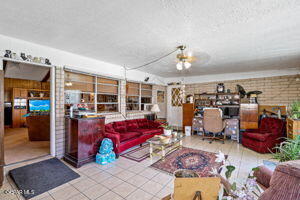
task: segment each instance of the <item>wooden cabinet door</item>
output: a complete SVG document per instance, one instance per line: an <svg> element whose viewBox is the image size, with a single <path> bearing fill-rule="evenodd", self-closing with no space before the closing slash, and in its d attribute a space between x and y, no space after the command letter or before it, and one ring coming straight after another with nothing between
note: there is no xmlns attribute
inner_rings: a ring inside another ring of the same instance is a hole
<svg viewBox="0 0 300 200"><path fill-rule="evenodd" d="M19 109L13 109L13 128L19 128L21 125L21 119L20 114L21 116L21 110Z"/></svg>
<svg viewBox="0 0 300 200"><path fill-rule="evenodd" d="M20 89L18 88L13 88L13 98L19 98L21 95Z"/></svg>
<svg viewBox="0 0 300 200"><path fill-rule="evenodd" d="M20 96L18 97L23 98L27 98L28 94L27 95L27 90L25 89L20 89L20 93L19 91Z"/></svg>
<svg viewBox="0 0 300 200"><path fill-rule="evenodd" d="M258 104L241 104L240 107L240 128L243 129L257 129L258 127Z"/></svg>
<svg viewBox="0 0 300 200"><path fill-rule="evenodd" d="M183 122L182 127L183 125L183 130L185 133L185 126L192 126L192 123L194 115L194 104L188 103L186 103L182 105L183 113Z"/></svg>
<svg viewBox="0 0 300 200"><path fill-rule="evenodd" d="M23 117L23 115L27 114L27 110L25 109L21 109L20 112L20 120L21 126L26 126L26 117Z"/></svg>

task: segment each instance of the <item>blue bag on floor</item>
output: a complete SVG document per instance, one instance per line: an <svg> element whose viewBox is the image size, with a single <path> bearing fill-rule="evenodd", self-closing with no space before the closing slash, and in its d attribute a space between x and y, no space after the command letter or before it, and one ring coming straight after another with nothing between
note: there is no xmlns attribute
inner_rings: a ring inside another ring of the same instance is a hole
<svg viewBox="0 0 300 200"><path fill-rule="evenodd" d="M103 165L105 165L111 162L115 161L116 157L115 153L113 151L113 144L112 140L108 138L104 138L101 143L101 145L98 152L96 156L96 163Z"/></svg>

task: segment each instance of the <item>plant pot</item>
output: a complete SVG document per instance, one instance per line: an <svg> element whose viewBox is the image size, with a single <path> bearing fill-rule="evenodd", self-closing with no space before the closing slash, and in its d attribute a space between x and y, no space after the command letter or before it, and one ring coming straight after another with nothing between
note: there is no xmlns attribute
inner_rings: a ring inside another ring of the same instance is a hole
<svg viewBox="0 0 300 200"><path fill-rule="evenodd" d="M180 170L176 170L174 173L175 178L199 178L199 175L195 172L191 170L183 169L178 169Z"/></svg>
<svg viewBox="0 0 300 200"><path fill-rule="evenodd" d="M164 129L164 135L169 136L172 134L172 130L166 129Z"/></svg>

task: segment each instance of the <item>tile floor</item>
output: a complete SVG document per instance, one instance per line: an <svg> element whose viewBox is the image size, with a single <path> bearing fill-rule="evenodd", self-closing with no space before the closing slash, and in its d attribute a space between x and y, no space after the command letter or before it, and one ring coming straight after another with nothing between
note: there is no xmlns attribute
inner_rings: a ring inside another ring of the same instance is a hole
<svg viewBox="0 0 300 200"><path fill-rule="evenodd" d="M139 163L120 157L117 161L111 164L103 166L93 163L85 165L78 169L70 167L75 171L81 175L81 177L38 196L32 199L37 200L97 200L117 200L121 199L132 200L158 200L172 192L173 188L173 177L164 173L149 168L150 164L158 159L154 158L153 160L147 159ZM245 148L241 145L229 140L224 144L217 142L210 144L206 141L202 141L199 136L184 137L183 144L184 146L216 153L220 150L229 156L229 161L237 167L232 177L240 181L246 178L251 169L261 164L263 160L270 160L271 154L260 154ZM23 198L18 195L8 194L4 194L3 190L14 189L15 186L11 179L6 175L5 183L0 194L0 199L11 200ZM10 169L31 163L29 162L7 167L5 167L6 174ZM34 162L40 161L40 158Z"/></svg>

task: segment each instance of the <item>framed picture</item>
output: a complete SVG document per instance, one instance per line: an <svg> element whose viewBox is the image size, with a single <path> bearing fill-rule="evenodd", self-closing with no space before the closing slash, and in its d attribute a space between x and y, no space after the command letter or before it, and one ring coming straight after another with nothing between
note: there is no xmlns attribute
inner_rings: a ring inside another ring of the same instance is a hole
<svg viewBox="0 0 300 200"><path fill-rule="evenodd" d="M163 91L157 91L157 103L164 103L165 99L165 92Z"/></svg>

